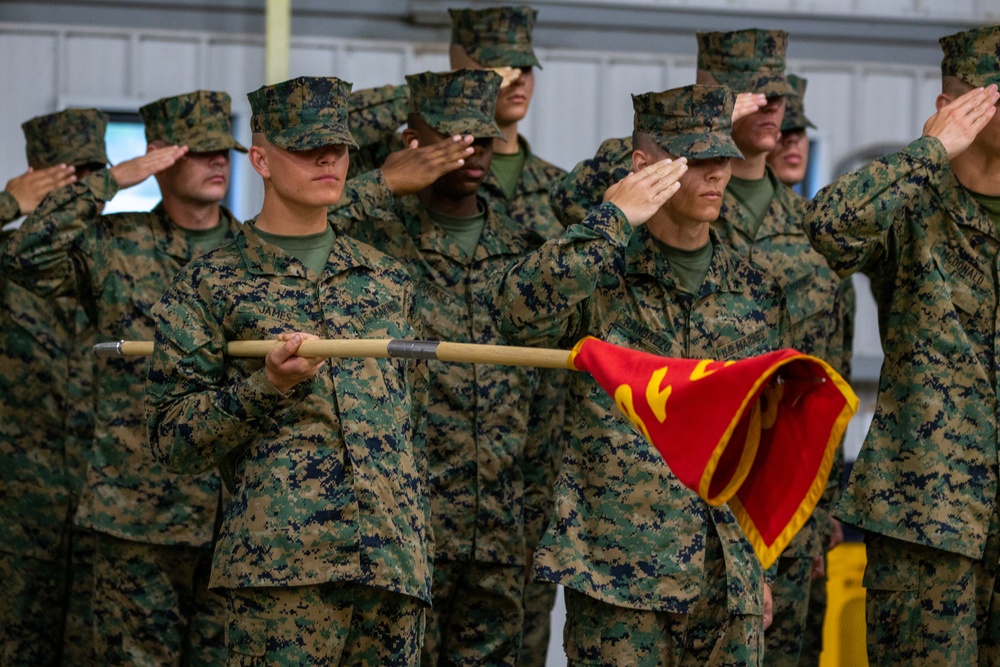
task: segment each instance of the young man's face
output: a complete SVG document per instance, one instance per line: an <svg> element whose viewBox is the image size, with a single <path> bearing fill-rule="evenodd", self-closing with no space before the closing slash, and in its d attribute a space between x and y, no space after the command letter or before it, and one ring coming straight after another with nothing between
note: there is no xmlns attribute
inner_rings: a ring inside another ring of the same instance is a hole
<svg viewBox="0 0 1000 667"><path fill-rule="evenodd" d="M219 151L187 153L172 166L157 174L157 179L161 189L182 200L197 204L209 204L221 202L225 197L228 188L230 176L230 164L229 149Z"/></svg>
<svg viewBox="0 0 1000 667"><path fill-rule="evenodd" d="M493 139L477 137L472 144L473 153L464 159L464 164L459 169L449 172L437 179L431 187L435 193L453 199L459 199L473 195L477 192L482 182L490 170L493 152ZM420 121L412 126L421 147L433 145L447 139L449 135L438 132L425 123Z"/></svg>
<svg viewBox="0 0 1000 667"><path fill-rule="evenodd" d="M768 154L767 162L772 168L780 181L786 185L793 186L799 183L804 179L808 164L809 150L808 134L804 128L782 132L774 149Z"/></svg>
<svg viewBox="0 0 1000 667"><path fill-rule="evenodd" d="M274 192L285 201L307 207L327 207L336 203L340 198L346 179L349 162L347 146L343 144L329 145L301 151L289 151L266 141L262 147L267 171L261 175L269 179Z"/></svg>
<svg viewBox="0 0 1000 667"><path fill-rule="evenodd" d="M496 120L498 125L505 127L518 122L526 116L532 98L535 82L535 78L532 66L520 67L521 75L508 86L500 90L496 106Z"/></svg>
<svg viewBox="0 0 1000 667"><path fill-rule="evenodd" d="M748 157L769 152L774 149L783 119L785 107L785 98L780 96L768 97L766 105L757 111L736 121L733 125L732 132L733 139L740 151Z"/></svg>
<svg viewBox="0 0 1000 667"><path fill-rule="evenodd" d="M731 158L713 158L711 159L693 159L688 161L688 169L680 180L680 188L664 205L664 209L673 222L700 224L716 220L720 213L724 191L731 177Z"/></svg>

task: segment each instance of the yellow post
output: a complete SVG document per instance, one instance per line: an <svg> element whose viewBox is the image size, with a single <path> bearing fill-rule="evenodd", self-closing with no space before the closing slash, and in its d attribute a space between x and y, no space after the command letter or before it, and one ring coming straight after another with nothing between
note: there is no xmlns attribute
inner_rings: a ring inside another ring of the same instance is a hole
<svg viewBox="0 0 1000 667"><path fill-rule="evenodd" d="M286 80L289 76L289 55L291 16L291 0L266 0L265 20L266 24L265 37L265 83L269 85Z"/></svg>

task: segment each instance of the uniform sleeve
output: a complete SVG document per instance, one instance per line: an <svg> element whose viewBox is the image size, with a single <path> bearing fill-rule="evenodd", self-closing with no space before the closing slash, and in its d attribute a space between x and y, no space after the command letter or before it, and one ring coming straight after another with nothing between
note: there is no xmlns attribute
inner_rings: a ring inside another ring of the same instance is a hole
<svg viewBox="0 0 1000 667"><path fill-rule="evenodd" d="M884 157L863 168L847 174L819 192L807 207L805 228L813 245L827 260L830 266L843 278L860 271L877 274L880 267L892 266L895 261L895 212L921 196L923 191L937 183L943 170L941 166L947 163L947 155L940 141L932 137L924 137L913 142L901 151Z"/></svg>
<svg viewBox="0 0 1000 667"><path fill-rule="evenodd" d="M397 130L406 122L409 110L407 85L388 85L377 88L360 90L352 93L348 100L348 119L350 131L359 147L350 151L349 177L361 174L381 166L390 153L402 147L402 142Z"/></svg>
<svg viewBox="0 0 1000 667"><path fill-rule="evenodd" d="M20 207L13 195L8 190L0 191L0 225L6 224L20 217Z"/></svg>
<svg viewBox="0 0 1000 667"><path fill-rule="evenodd" d="M569 370L543 369L540 374L540 382L530 406L529 425L522 461L522 473L525 487L524 502L524 523L527 549L534 549L545 530L553 511L553 490L562 456L564 440L565 401Z"/></svg>
<svg viewBox="0 0 1000 667"><path fill-rule="evenodd" d="M594 157L580 162L550 189L550 204L557 218L565 227L582 222L590 210L602 203L604 194L609 187L629 174L631 167L631 142L623 139L612 139L604 142Z"/></svg>
<svg viewBox="0 0 1000 667"><path fill-rule="evenodd" d="M103 207L118 191L118 185L109 170L101 170L71 185L59 189L49 194L8 240L4 260L5 268L11 268L13 278L43 297L74 296L87 288L83 283L91 278L87 271L93 260L92 253L85 242L90 235ZM74 261L75 257L83 257L84 262Z"/></svg>
<svg viewBox="0 0 1000 667"><path fill-rule="evenodd" d="M602 280L616 280L623 272L624 250L633 231L623 213L611 203L605 203L590 212L581 223L570 227L562 237L549 241L536 250L523 256L510 265L497 280L493 316L502 334L512 343L537 346L554 346L573 343L587 328L584 311L586 301L594 292Z"/></svg>
<svg viewBox="0 0 1000 667"><path fill-rule="evenodd" d="M398 222L399 218L395 206L395 200L384 179L381 170L375 170L364 174L347 182L339 202L329 209L328 217L332 226L357 239L374 246L379 247L375 240L378 233L387 224Z"/></svg>
<svg viewBox="0 0 1000 667"><path fill-rule="evenodd" d="M262 421L275 412L293 407L301 398L301 391L297 386L284 395L269 382L264 367L243 379L227 379L224 353L225 339L222 329L194 287L178 278L153 310L156 329L154 348L146 384L147 429L154 457L174 473L200 473L214 468L253 437Z"/></svg>

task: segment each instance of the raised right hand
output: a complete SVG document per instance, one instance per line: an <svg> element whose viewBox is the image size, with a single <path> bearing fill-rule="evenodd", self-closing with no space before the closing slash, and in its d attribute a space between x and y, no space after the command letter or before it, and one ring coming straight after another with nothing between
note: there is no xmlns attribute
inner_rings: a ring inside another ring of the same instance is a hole
<svg viewBox="0 0 1000 667"><path fill-rule="evenodd" d="M170 167L186 154L189 149L185 146L165 146L160 148L150 147L147 153L143 155L118 164L110 168L110 172L117 182L120 189L125 189L140 183L150 176L160 172Z"/></svg>
<svg viewBox="0 0 1000 667"><path fill-rule="evenodd" d="M38 170L30 169L25 173L8 181L6 189L17 201L21 215L29 215L51 191L73 183L76 179L73 166L61 164Z"/></svg>
<svg viewBox="0 0 1000 667"><path fill-rule="evenodd" d="M660 208L680 187L679 179L687 170L686 158L675 160L665 159L647 166L640 171L631 173L607 189L603 201L613 203L623 212L631 225L636 228L650 219Z"/></svg>
<svg viewBox="0 0 1000 667"><path fill-rule="evenodd" d="M974 89L965 93L942 107L925 122L922 136L934 136L941 142L951 159L965 151L972 143L978 134L994 116L997 110L996 105L1000 97L995 83L987 87Z"/></svg>
<svg viewBox="0 0 1000 667"><path fill-rule="evenodd" d="M456 135L429 146L419 147L415 138L406 148L390 154L381 168L387 186L394 195L413 194L429 186L442 176L461 167L464 163L465 158L473 154L474 150L471 145L475 138L470 135Z"/></svg>
<svg viewBox="0 0 1000 667"><path fill-rule="evenodd" d="M767 105L767 98L765 94L747 93L738 93L736 97L731 119L733 123L751 114L756 112Z"/></svg>

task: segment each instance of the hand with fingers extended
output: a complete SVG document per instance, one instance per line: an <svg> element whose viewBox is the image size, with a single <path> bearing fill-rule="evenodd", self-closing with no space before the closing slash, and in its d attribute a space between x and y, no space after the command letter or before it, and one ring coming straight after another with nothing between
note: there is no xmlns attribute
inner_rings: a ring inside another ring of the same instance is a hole
<svg viewBox="0 0 1000 667"><path fill-rule="evenodd" d="M315 376L322 365L327 361L323 357L303 357L296 354L302 342L306 340L316 340L319 336L301 332L278 334L278 340L285 343L272 349L265 357L265 371L268 379L274 387L282 393L286 393L299 383Z"/></svg>
<svg viewBox="0 0 1000 667"><path fill-rule="evenodd" d="M949 159L953 159L967 149L979 133L993 117L997 110L996 105L1000 97L996 85L992 84L984 88L976 88L945 104L925 123L922 136L936 137L942 144L947 152Z"/></svg>
<svg viewBox="0 0 1000 667"><path fill-rule="evenodd" d="M500 88L502 90L508 87L522 76L522 69L508 66L492 68L490 68L502 77Z"/></svg>
<svg viewBox="0 0 1000 667"><path fill-rule="evenodd" d="M403 195L416 193L434 183L438 178L464 165L465 158L473 154L474 150L471 145L475 139L470 135L460 136L456 135L429 146L419 147L416 139L412 140L407 147L389 155L381 169L387 186L394 195Z"/></svg>
<svg viewBox="0 0 1000 667"><path fill-rule="evenodd" d="M734 123L744 117L751 115L767 105L767 98L765 94L747 93L739 93L736 97L732 114L732 122Z"/></svg>
<svg viewBox="0 0 1000 667"><path fill-rule="evenodd" d="M18 203L19 210L22 215L29 215L51 191L68 185L76 181L75 167L61 164L46 168L35 170L30 168L27 172L8 181L6 191L10 193Z"/></svg>
<svg viewBox="0 0 1000 667"><path fill-rule="evenodd" d="M615 204L625 215L631 225L636 228L650 219L660 208L680 187L679 180L688 168L686 158L675 160L665 159L647 166L638 172L633 172L609 188L604 195L604 201Z"/></svg>
<svg viewBox="0 0 1000 667"><path fill-rule="evenodd" d="M129 188L140 183L150 176L169 168L185 155L188 151L187 146L167 146L159 148L150 147L146 154L120 163L109 170L121 189Z"/></svg>

